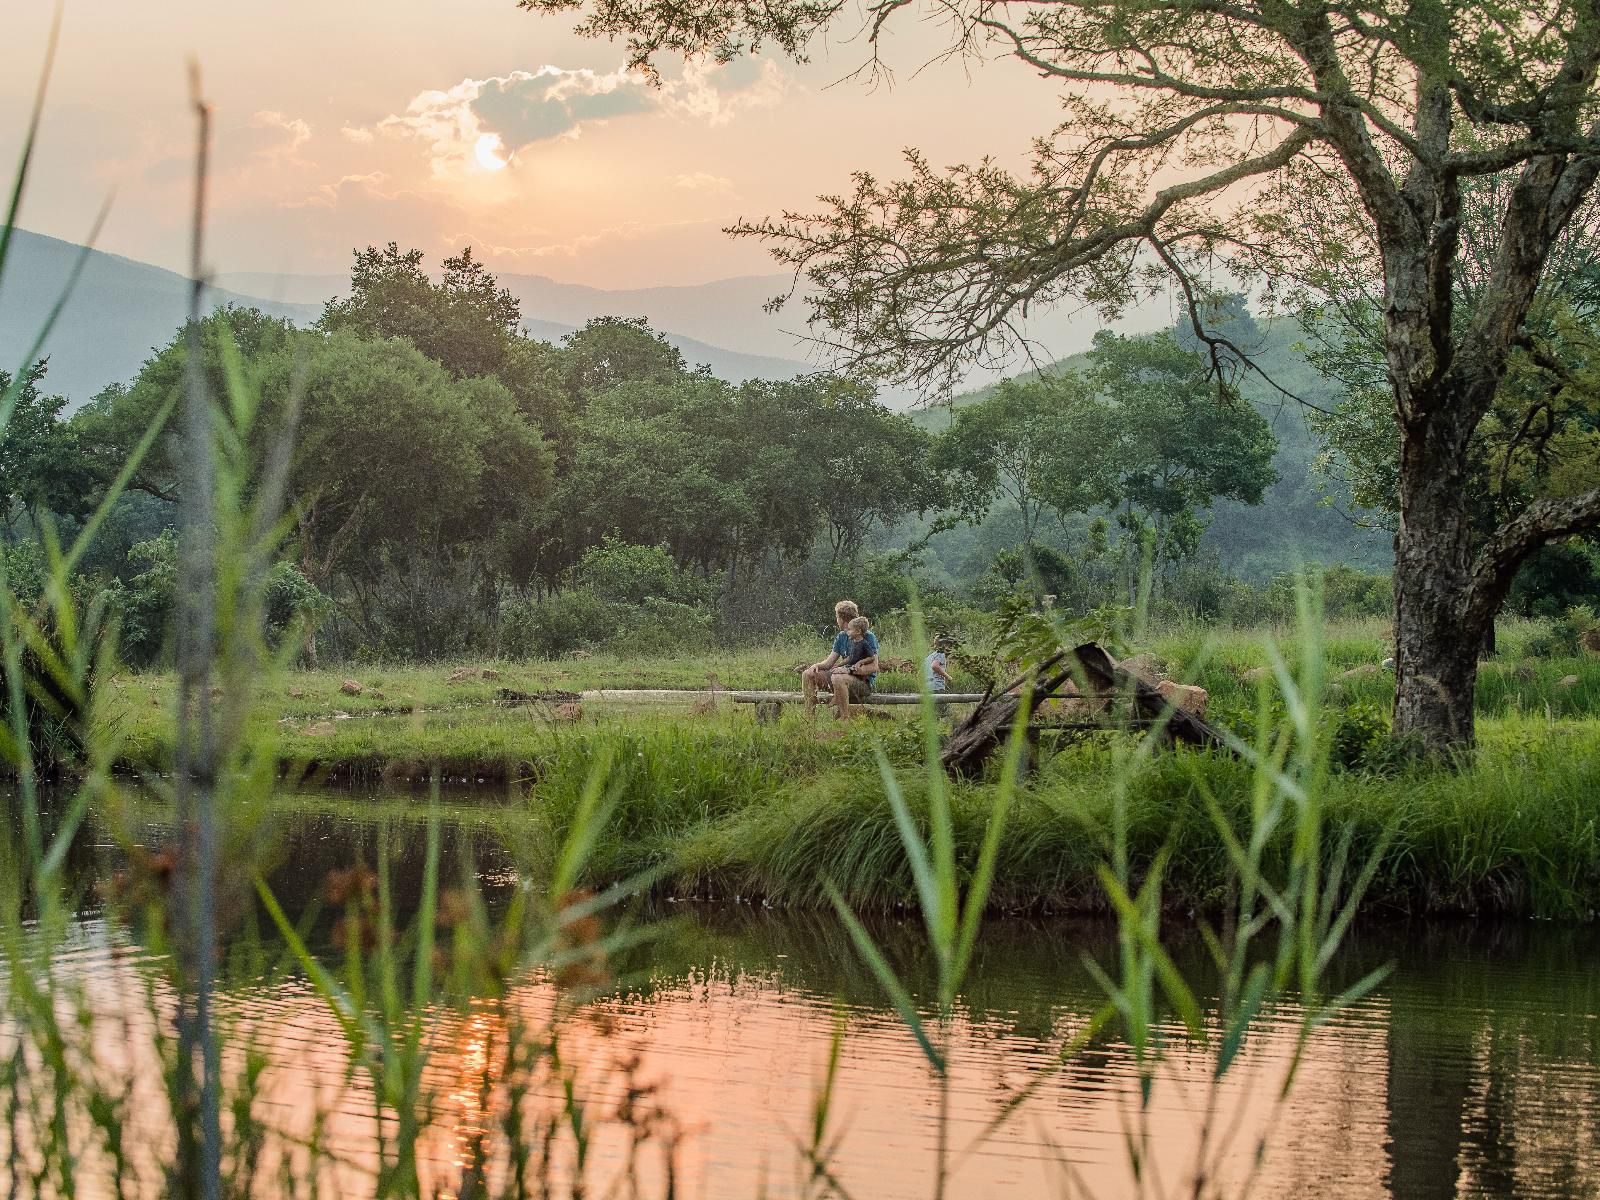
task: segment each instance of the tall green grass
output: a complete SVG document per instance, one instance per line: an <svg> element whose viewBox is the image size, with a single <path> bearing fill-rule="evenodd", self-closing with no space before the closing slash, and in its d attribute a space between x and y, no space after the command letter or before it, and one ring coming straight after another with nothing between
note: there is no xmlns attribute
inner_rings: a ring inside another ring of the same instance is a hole
<svg viewBox="0 0 1600 1200"><path fill-rule="evenodd" d="M262 570L285 536L279 488L290 440L259 463L255 400L233 362L225 395L211 395L196 371L186 390L184 605L169 776L142 781L177 817L171 845L144 847L137 819L150 794L135 794L111 769L129 761L109 638L67 584L118 489L71 547L48 542L45 598L24 606L0 575L0 656L5 678L0 756L17 781L17 821L0 836L0 1111L0 1174L11 1196L319 1196L357 1159L372 1196L578 1197L597 1193L603 1169L594 1154L600 1088L573 1054L573 1027L588 998L611 987L610 959L650 936L616 910L626 897L655 883L821 905L926 1062L938 1114L929 1192L942 1200L964 1149L949 1143L953 1023L986 912L1005 907L1095 907L1114 921L1115 965L1088 964L1104 1000L993 1118L993 1136L1042 1082L1093 1044L1115 1038L1133 1058L1140 1083L1126 1127L1129 1169L1139 1194L1158 1193L1149 1109L1157 1089L1177 1086L1169 1047L1179 1038L1209 1056L1197 1153L1182 1169L1185 1194L1217 1195L1232 1148L1221 1091L1269 1012L1293 998L1302 1050L1319 1025L1380 982L1378 972L1329 997L1324 977L1361 905L1589 916L1600 888L1595 831L1600 736L1559 726L1507 690L1489 695L1508 714L1475 761L1451 772L1374 762L1342 770L1330 689L1361 699L1375 677L1327 678L1375 657L1372 631L1325 642L1313 594L1303 593L1298 627L1280 643L1175 635L1168 651L1240 714L1235 756L1165 751L1161 738L1118 731L1039 758L1030 776L1020 727L985 782L953 783L939 767L940 716L926 703L914 723L834 729L790 717L774 729L721 718L544 730L517 743L523 788L491 824L518 863L518 884L493 912L474 879L442 854L437 773L422 815L421 879L398 878L398 838L380 833L372 862L356 861L328 877L323 905L292 914L268 883L264 824L285 752L277 724L280 670L262 636ZM326 1006L347 1068L345 1094L368 1118L355 1155L328 1140L329 1108L284 1115L264 1103L265 1080L278 1065L250 1025L215 1009L223 960L243 961L252 977L301 980ZM138 989L105 1017L71 958L79 896L64 867L92 806L129 863L103 900L108 920L142 951L128 967ZM463 1161L425 1162L421 1153L440 1110L436 1076L461 1073L434 1032L445 1015L493 1016L476 1091L486 1116ZM797 1150L806 1195L849 1196L837 1168L841 1018ZM933 967L932 988L918 995L894 973L859 910L900 903L915 908ZM667 1156L662 1193L674 1195L676 1133L624 1067L617 1121L630 1132L618 1188L639 1193L638 1149L654 1138ZM71 722L74 779L63 797L42 794L39 770L49 722ZM1220 992L1210 1005L1168 950L1175 918L1203 941ZM195 231L198 304L208 117L197 98L200 138ZM537 1018L510 1001L513 988L546 982L555 1002ZM31 132L0 248L0 271L26 177ZM1245 1155L1247 1192L1267 1148L1271 1123ZM1281 1109L1294 1072L1269 1100Z"/></svg>
<svg viewBox="0 0 1600 1200"><path fill-rule="evenodd" d="M145 847L135 817L142 803L110 769L126 759L121 723L108 717L99 683L112 678L114 636L104 636L69 587L75 565L138 462L132 459L72 547L57 546L46 527L47 570L42 600L24 605L0 572L0 659L4 679L0 759L16 782L16 827L0 828L0 1112L0 1178L9 1196L158 1195L209 1200L270 1194L319 1196L350 1162L325 1136L330 1110L270 1114L262 1098L263 1077L275 1066L248 1026L216 1012L217 971L243 953L251 971L300 972L316 991L342 1035L351 1077L364 1079L371 1142L359 1154L375 1197L582 1195L591 1190L589 1090L564 1052L566 1026L586 993L604 982L607 953L637 938L597 924L629 887L588 895L575 886L609 807L605 767L591 765L562 839L551 849L538 890L523 889L492 920L470 877L445 891L436 817L431 821L416 912L399 912L384 837L375 864L354 863L327 881L343 960L332 966L314 954L263 878L269 852L257 822L279 774L275 726L259 717L260 680L277 669L264 640L264 570L288 529L279 516L292 430L282 430L262 463L255 399L226 345L227 394L212 395L198 369L186 380L176 719L171 774L142 780L176 815L171 844ZM438 1110L437 1086L426 1082L441 1007L496 1007L498 1036L486 1050L482 1100L495 1125L480 1132L469 1162L423 1165L417 1153ZM72 953L80 896L64 868L91 805L129 864L102 897L109 921L144 948L131 970L136 992L120 994L108 1018ZM510 986L545 971L561 995L547 1019L531 1020L506 1002ZM210 112L196 93L198 148L193 291L197 317ZM40 792L40 754L57 752L62 725L69 726L72 782L63 796ZM33 139L31 133L0 246L0 269L16 214ZM652 1136L648 1106L634 1105L635 1145ZM252 935L257 915L276 932L272 949ZM164 412L145 437L144 448L164 432ZM554 1109L535 1100L553 1089L562 1098ZM10 412L10 393L0 404L0 432Z"/></svg>

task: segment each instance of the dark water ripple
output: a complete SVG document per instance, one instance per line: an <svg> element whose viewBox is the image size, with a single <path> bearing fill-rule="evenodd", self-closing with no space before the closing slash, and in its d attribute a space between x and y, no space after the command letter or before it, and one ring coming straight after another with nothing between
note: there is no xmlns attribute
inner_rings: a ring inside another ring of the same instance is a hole
<svg viewBox="0 0 1600 1200"><path fill-rule="evenodd" d="M1296 1047L1304 1012L1290 1003L1264 1017L1238 1065L1216 1089L1209 1119L1217 1189L1235 1195L1249 1179L1258 1141L1267 1149L1252 1195L1336 1200L1527 1197L1537 1200L1600 1196L1600 933L1572 927L1439 925L1359 927L1333 970L1335 988L1386 962L1396 964L1390 981L1311 1035L1289 1100L1274 1100ZM803 1180L794 1140L804 1132L836 1021L845 1029L833 1130L840 1134L834 1169L855 1196L890 1199L930 1194L940 1097L932 1074L832 919L735 906L664 905L662 936L619 963L619 988L598 1005L610 1028L580 1037L579 1056L601 1079L621 1057L638 1054L637 1076L659 1085L659 1100L687 1133L682 1156L690 1196L794 1195ZM1141 1111L1133 1051L1113 1040L1060 1064L1056 1052L1102 1001L1083 957L1110 958L1109 930L1087 923L1013 921L988 926L951 1026L950 1127L958 1197L1132 1196L1125 1138L1143 1129L1161 1194L1179 1194L1191 1173L1211 1097L1210 1057L1163 1024L1164 1053L1150 1107ZM273 1055L262 1112L289 1127L318 1107L329 1113L330 1144L357 1159L370 1133L371 1093L361 1076L349 1077L336 1023L303 977L261 968L232 972L218 1004L225 1022ZM159 960L87 902L56 968L82 988L107 1037L128 1043L114 1060L153 1073L146 1037L151 1019L142 978ZM295 917L315 898L329 869L372 854L379 828L356 804L298 801L277 818L275 888ZM448 1162L484 1123L472 1082L496 1031L491 1009L431 1014L436 1050L428 1079L441 1101L427 1153ZM516 863L493 827L463 810L449 823L448 855L473 861L491 899L517 884ZM880 921L873 931L916 995L930 992L930 968L913 922ZM101 877L118 868L117 839L94 835L78 868ZM511 1002L534 1018L550 1009L552 985L534 976L516 988ZM397 881L415 880L419 839L414 821L391 852ZM979 1139L1011 1095L1047 1075L1004 1128ZM1199 952L1174 928L1181 962L1198 973ZM364 1191L359 1171L343 1177L350 1195ZM598 1136L600 1153L618 1153L616 1139ZM159 818L151 818L147 841L165 836ZM157 1012L171 1003L157 987Z"/></svg>

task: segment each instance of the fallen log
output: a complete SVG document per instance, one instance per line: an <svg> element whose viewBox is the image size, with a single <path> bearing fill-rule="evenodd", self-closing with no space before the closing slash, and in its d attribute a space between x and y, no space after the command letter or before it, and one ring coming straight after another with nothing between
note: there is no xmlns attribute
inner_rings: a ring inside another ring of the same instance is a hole
<svg viewBox="0 0 1600 1200"><path fill-rule="evenodd" d="M1098 644L1086 643L1071 650L1061 649L1000 691L987 693L972 713L954 728L941 753L941 761L948 774L970 778L980 773L986 761L1008 738L1026 696L1030 715L1071 680L1083 691L1129 697L1135 714L1133 726L1154 727L1165 740L1226 751L1229 745L1223 733L1200 717L1170 703L1158 690L1134 673L1125 670ZM1117 728L1112 722L1102 727Z"/></svg>
<svg viewBox="0 0 1600 1200"><path fill-rule="evenodd" d="M786 703L803 703L804 693L772 690L719 690L699 689L593 689L580 693L582 701L655 704L678 703L692 703L700 699L714 698L739 704ZM852 705L912 705L920 703L922 694L913 692L871 693L864 701L852 701ZM987 693L933 693L931 698L936 705L961 704L977 704ZM818 692L818 703L828 703L831 697L828 692Z"/></svg>

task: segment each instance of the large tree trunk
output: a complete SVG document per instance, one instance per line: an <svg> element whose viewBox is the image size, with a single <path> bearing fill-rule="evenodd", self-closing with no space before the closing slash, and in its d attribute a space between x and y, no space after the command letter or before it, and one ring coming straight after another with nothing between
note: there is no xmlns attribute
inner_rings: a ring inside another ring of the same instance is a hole
<svg viewBox="0 0 1600 1200"><path fill-rule="evenodd" d="M1472 745L1474 734L1474 701L1482 630L1468 620L1473 580L1473 536L1465 498L1466 432L1449 428L1452 413L1447 408L1422 423L1411 436L1403 436L1399 485L1401 505L1394 574L1396 609L1394 636L1397 680L1393 724L1395 736L1413 741L1422 750L1434 754Z"/></svg>

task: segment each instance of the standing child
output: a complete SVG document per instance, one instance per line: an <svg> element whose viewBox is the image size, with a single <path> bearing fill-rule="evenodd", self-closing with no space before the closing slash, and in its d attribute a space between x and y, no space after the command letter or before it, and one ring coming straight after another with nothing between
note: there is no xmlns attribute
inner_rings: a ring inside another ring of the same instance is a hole
<svg viewBox="0 0 1600 1200"><path fill-rule="evenodd" d="M925 657L923 665L924 682L927 690L933 693L941 693L946 691L952 682L948 669L948 653L953 647L953 640L945 636L941 636L934 639L932 651Z"/></svg>

